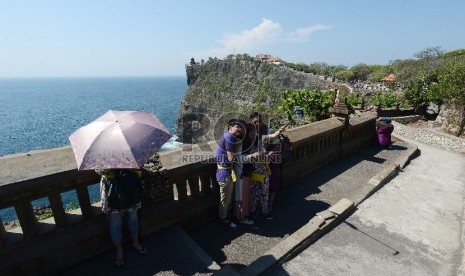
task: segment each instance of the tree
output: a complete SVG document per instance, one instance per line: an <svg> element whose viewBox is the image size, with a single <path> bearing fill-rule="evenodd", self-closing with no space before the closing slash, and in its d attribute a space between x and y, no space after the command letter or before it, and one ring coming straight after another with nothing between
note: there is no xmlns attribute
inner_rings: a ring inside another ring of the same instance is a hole
<svg viewBox="0 0 465 276"><path fill-rule="evenodd" d="M403 86L407 88L413 85L418 82L419 78L417 73L418 61L416 60L410 59L407 59L403 60L397 60L393 61L390 65L397 79L395 80L398 82Z"/></svg>
<svg viewBox="0 0 465 276"><path fill-rule="evenodd" d="M354 73L350 70L344 70L342 71L336 72L335 75L336 78L346 81L348 81L354 78Z"/></svg>
<svg viewBox="0 0 465 276"><path fill-rule="evenodd" d="M415 59L396 60L390 64L397 77L397 81L401 83L404 87L408 88L412 86L418 86L418 84L425 85L429 85L429 82L437 80L437 72L444 62L443 55L443 51L438 47L431 47L414 54Z"/></svg>
<svg viewBox="0 0 465 276"><path fill-rule="evenodd" d="M459 131L457 137L461 135L464 129L465 125L465 56L461 55L459 56L455 56L446 62L439 74L439 80L438 85L444 96L444 98L457 107L461 112L459 123Z"/></svg>
<svg viewBox="0 0 465 276"><path fill-rule="evenodd" d="M321 62L320 63L316 62L317 63L312 63L309 65L309 69L311 73L313 73L317 75L321 75L328 76L330 72L330 67L327 63Z"/></svg>
<svg viewBox="0 0 465 276"><path fill-rule="evenodd" d="M415 57L420 60L435 60L442 56L444 52L439 45L435 47L430 47L423 50L419 52L414 54L414 58Z"/></svg>
<svg viewBox="0 0 465 276"><path fill-rule="evenodd" d="M383 78L387 76L390 72L391 73L389 66L385 65L369 65L371 73L368 75L367 79L372 82L381 82Z"/></svg>
<svg viewBox="0 0 465 276"><path fill-rule="evenodd" d="M465 49L458 49L460 50L456 50L448 52L443 54L442 57L446 59L457 58L465 56Z"/></svg>
<svg viewBox="0 0 465 276"><path fill-rule="evenodd" d="M339 72L343 71L347 71L347 66L341 65L338 65L334 66L329 66L329 72L331 76L336 76Z"/></svg>
<svg viewBox="0 0 465 276"><path fill-rule="evenodd" d="M371 69L369 65L362 63L361 63L352 67L351 70L354 74L354 78L358 80L364 81L368 80L368 77L372 70Z"/></svg>
<svg viewBox="0 0 465 276"><path fill-rule="evenodd" d="M443 101L443 90L439 89L438 82L438 73L444 62L443 51L438 47L426 48L426 49L414 54L417 60L410 59L404 60L396 60L391 65L398 78L397 80L405 89L405 97L416 109L418 114L425 115L428 104L431 102L441 105Z"/></svg>

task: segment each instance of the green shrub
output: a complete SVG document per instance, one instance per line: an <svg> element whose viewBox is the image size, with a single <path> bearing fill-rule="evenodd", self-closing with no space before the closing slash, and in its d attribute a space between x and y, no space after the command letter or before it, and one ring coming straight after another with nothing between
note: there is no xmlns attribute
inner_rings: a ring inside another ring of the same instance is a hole
<svg viewBox="0 0 465 276"><path fill-rule="evenodd" d="M329 118L330 116L329 108L333 105L334 97L334 91L323 92L320 90L314 90L302 89L304 90L287 91L282 94L282 99L280 109L284 111L289 119L292 119L295 113L294 106L300 106L304 112L304 118L312 122L318 121Z"/></svg>
<svg viewBox="0 0 465 276"><path fill-rule="evenodd" d="M381 92L377 92L371 99L370 104L373 105L381 105L381 107L388 108L395 106L399 101L396 95L391 92L387 92L383 93Z"/></svg>

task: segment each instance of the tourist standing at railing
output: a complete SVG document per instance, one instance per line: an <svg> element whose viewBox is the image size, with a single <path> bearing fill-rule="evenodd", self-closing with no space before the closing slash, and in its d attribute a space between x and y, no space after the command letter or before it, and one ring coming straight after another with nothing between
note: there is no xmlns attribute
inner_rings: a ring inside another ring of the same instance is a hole
<svg viewBox="0 0 465 276"><path fill-rule="evenodd" d="M267 152L272 152L270 159L270 163L269 163L271 174L269 181L269 210L268 217L271 218L272 216L274 202L276 195L278 189L280 185L281 171L281 150L282 146L279 138L269 141L266 148Z"/></svg>
<svg viewBox="0 0 465 276"><path fill-rule="evenodd" d="M242 150L240 154L240 162L242 160L241 181L236 182L235 186L236 198L236 202L234 210L234 214L239 223L250 225L254 223L254 221L250 219L250 207L251 191L250 187L251 183L251 174L254 169L252 163L258 158L259 154L258 152L252 152L251 150L254 142L256 138L256 133L254 124L247 124L245 134L242 140L242 144L241 146ZM241 189L238 189L238 183L241 183Z"/></svg>
<svg viewBox="0 0 465 276"><path fill-rule="evenodd" d="M255 125L257 131L256 133L259 137L260 139L262 135L267 135L269 132L268 125L264 124L262 118L261 114L257 112L253 112L249 117L251 123Z"/></svg>
<svg viewBox="0 0 465 276"><path fill-rule="evenodd" d="M256 137L251 149L252 151L256 151L260 153L258 161L253 163L254 170L251 175L251 211L256 219L260 212L268 219L272 219L271 213L269 210L269 179L273 172L270 169L269 162L274 152L269 152L267 153L264 147L264 140L270 141L278 137L283 130L283 128L272 134L269 134L269 130L267 125L263 123L261 115L256 111L249 116L250 120L250 123L254 125L256 130Z"/></svg>
<svg viewBox="0 0 465 276"><path fill-rule="evenodd" d="M243 123L236 119L232 119L228 121L228 129L223 135L218 142L218 147L216 151L216 156L217 168L216 179L219 185L220 191L219 217L224 225L233 228L237 227L237 225L231 221L228 217L230 207L233 200L233 195L234 183L239 176L237 176L233 167L233 163L237 161L234 155L238 152L241 141L239 137L243 136L244 128Z"/></svg>
<svg viewBox="0 0 465 276"><path fill-rule="evenodd" d="M144 255L148 254L148 249L140 243L139 236L139 226L138 211L141 207L142 188L141 187L141 171L137 170L117 169L119 170L97 171L101 176L100 188L102 209L108 216L111 239L116 249L115 266L120 267L125 265L124 252L122 246L122 228L123 218L126 217L127 222L132 241L132 246L139 254Z"/></svg>

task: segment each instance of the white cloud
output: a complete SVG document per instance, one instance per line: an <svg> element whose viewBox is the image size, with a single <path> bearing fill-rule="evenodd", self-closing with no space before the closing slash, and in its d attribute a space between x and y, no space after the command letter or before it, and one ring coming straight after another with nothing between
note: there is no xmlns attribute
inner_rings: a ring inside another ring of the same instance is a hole
<svg viewBox="0 0 465 276"><path fill-rule="evenodd" d="M221 48L231 48L233 47L241 49L248 49L257 47L257 45L269 44L275 42L281 35L282 29L279 23L276 23L268 19L262 19L262 23L259 25L249 30L245 30L238 34L228 34L223 38L218 41L224 46Z"/></svg>
<svg viewBox="0 0 465 276"><path fill-rule="evenodd" d="M221 58L233 53L248 53L252 54L262 52L265 47L280 43L291 43L308 41L312 33L332 28L333 27L320 24L305 28L300 28L287 34L283 29L280 24L269 19L263 18L261 23L257 26L247 30L244 30L239 33L233 33L225 34L222 38L218 40L220 47L189 54L186 56L209 57L217 57Z"/></svg>
<svg viewBox="0 0 465 276"><path fill-rule="evenodd" d="M310 27L304 28L299 28L289 34L286 40L288 41L295 42L300 42L307 41L309 40L312 33L333 28L334 27L320 24L317 24Z"/></svg>
<svg viewBox="0 0 465 276"><path fill-rule="evenodd" d="M244 30L239 33L232 33L226 34L220 39L218 41L221 46L217 48L200 51L189 55L206 58L207 57L224 57L230 54L239 53L253 53L260 50L263 46L271 44L279 40L282 36L282 28L279 23L276 23L271 20L263 18L260 24L252 29Z"/></svg>

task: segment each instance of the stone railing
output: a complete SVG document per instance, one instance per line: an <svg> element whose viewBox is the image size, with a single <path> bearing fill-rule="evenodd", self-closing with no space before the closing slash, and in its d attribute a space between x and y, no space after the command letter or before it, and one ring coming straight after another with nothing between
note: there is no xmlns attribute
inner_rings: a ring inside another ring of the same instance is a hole
<svg viewBox="0 0 465 276"><path fill-rule="evenodd" d="M299 127L292 130L287 133L288 138L292 144L292 154L290 159L283 163L282 167L283 173L282 183L284 186L335 160L351 154L357 151L362 147L372 142L375 136L375 122L376 118L373 113L366 113L361 116L356 116L351 118L348 126L344 125L343 120L334 118Z"/></svg>
<svg viewBox="0 0 465 276"><path fill-rule="evenodd" d="M380 117L398 117L415 115L415 109L413 108L399 108L394 107L394 108L382 108L379 114Z"/></svg>
<svg viewBox="0 0 465 276"><path fill-rule="evenodd" d="M20 226L9 230L0 223L0 275L33 274L46 274L58 272L112 248L112 244L109 237L107 221L97 203L92 203L89 190L97 188L99 176L92 171L77 171L73 154L70 147L61 148L0 157L0 209L14 208L19 221ZM219 195L215 174L216 165L211 162L216 146L215 141L210 143L159 153L159 160L163 166L161 170L147 173L144 180L146 187L156 190L145 201L141 210L141 235L145 236L174 225L182 225L188 229L217 216ZM359 116L353 117L348 121L332 118L286 131L292 149L282 165L282 184L286 185L324 165L355 152L372 141L375 135L375 117L371 112ZM34 200L42 199L49 202L53 217L43 220L37 221L32 205ZM70 211L63 207L63 193L72 193L76 195L78 209Z"/></svg>

